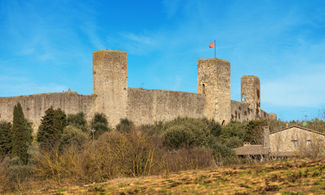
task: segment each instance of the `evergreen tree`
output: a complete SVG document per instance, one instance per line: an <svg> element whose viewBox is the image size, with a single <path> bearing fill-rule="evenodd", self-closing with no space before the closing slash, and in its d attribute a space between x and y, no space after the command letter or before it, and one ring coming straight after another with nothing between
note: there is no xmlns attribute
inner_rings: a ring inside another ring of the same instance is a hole
<svg viewBox="0 0 325 195"><path fill-rule="evenodd" d="M58 109L54 110L52 106L49 109L45 111L45 115L42 117L41 124L39 128L37 136L37 140L40 144L40 148L43 150L50 151L57 147L58 147L63 131L64 127L67 125L65 113L60 109Z"/></svg>
<svg viewBox="0 0 325 195"><path fill-rule="evenodd" d="M12 127L11 123L2 121L4 122L0 122L0 156L2 156L7 155L11 153L12 145L12 133L11 129Z"/></svg>
<svg viewBox="0 0 325 195"><path fill-rule="evenodd" d="M29 158L28 149L32 142L32 131L31 124L25 119L23 111L20 103L18 103L14 108L13 118L12 133L12 155L14 156L18 156L21 161L23 164L27 164Z"/></svg>

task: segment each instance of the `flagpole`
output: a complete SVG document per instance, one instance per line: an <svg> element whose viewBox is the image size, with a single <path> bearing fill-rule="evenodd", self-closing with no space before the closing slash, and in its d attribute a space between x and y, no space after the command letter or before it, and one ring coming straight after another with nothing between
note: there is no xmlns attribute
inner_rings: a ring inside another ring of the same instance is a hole
<svg viewBox="0 0 325 195"><path fill-rule="evenodd" d="M214 55L215 53L214 57L216 58L216 40L214 40Z"/></svg>

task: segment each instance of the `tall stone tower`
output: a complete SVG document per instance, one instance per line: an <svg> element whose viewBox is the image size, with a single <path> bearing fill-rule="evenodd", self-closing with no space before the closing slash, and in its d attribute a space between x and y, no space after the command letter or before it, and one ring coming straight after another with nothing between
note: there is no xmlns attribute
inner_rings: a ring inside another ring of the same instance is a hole
<svg viewBox="0 0 325 195"><path fill-rule="evenodd" d="M197 75L198 83L198 93L206 95L206 103L205 107L206 111L206 117L209 119L213 119L221 124L225 124L231 120L231 114L230 79L230 64L228 61L215 58L213 59L199 59L197 65L198 77Z"/></svg>
<svg viewBox="0 0 325 195"><path fill-rule="evenodd" d="M110 125L114 126L119 123L119 120L126 117L127 111L127 83L128 79L127 66L127 53L123 51L102 50L100 51L95 51L93 54L93 93L97 96L95 102L95 112L104 113L107 117Z"/></svg>
<svg viewBox="0 0 325 195"><path fill-rule="evenodd" d="M242 76L241 79L241 101L249 104L249 106L250 110L255 117L253 118L257 118L260 117L260 81L258 77L254 76Z"/></svg>

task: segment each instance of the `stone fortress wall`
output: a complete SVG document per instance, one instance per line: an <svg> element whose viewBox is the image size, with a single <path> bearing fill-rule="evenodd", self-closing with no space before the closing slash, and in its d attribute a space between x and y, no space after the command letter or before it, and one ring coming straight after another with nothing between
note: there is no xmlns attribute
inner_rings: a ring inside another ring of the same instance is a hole
<svg viewBox="0 0 325 195"><path fill-rule="evenodd" d="M205 118L205 96L200 94L191 93L174 91L153 90L149 90L133 88L128 88L128 105L127 118L133 121L136 125L143 124L148 124L152 123L156 121L166 121L171 120L179 116L183 117L198 118Z"/></svg>
<svg viewBox="0 0 325 195"><path fill-rule="evenodd" d="M87 120L90 120L92 111L96 97L95 95L80 95L75 92L64 92L62 93L51 93L30 95L14 97L0 97L0 120L12 121L13 117L13 111L14 107L17 103L21 104L26 118L32 123L34 131L38 128L41 118L44 114L46 110L52 106L55 108L60 108L67 113L72 113L85 112Z"/></svg>
<svg viewBox="0 0 325 195"><path fill-rule="evenodd" d="M69 92L40 94L12 97L0 97L0 120L12 121L13 107L19 102L22 104L23 110L27 119L33 123L34 131L40 123L41 118L49 107L60 108L68 114L73 113L84 112L89 121L97 111L106 115L111 126L115 126L121 118L127 118L133 121L136 125L153 123L156 121L164 121L171 120L177 117L181 117L204 118L213 119L222 124L225 124L232 120L239 121L252 120L260 118L276 118L276 114L268 114L260 109L260 80L255 76L243 76L241 79L241 94L242 98L241 102L230 100L230 62L216 58L212 59L199 59L197 63L198 79L198 93L191 93L175 91L151 90L132 88L128 88L128 72L127 53L123 51L102 50L93 52L93 95L80 95L75 92L67 91Z"/></svg>

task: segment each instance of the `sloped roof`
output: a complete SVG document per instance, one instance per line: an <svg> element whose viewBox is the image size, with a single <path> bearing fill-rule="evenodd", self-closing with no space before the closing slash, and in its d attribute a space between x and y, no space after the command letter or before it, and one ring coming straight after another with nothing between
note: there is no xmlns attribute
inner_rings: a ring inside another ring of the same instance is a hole
<svg viewBox="0 0 325 195"><path fill-rule="evenodd" d="M244 145L244 146L236 148L234 150L237 155L259 155L268 154L269 152L269 148L266 148L262 145Z"/></svg>
<svg viewBox="0 0 325 195"><path fill-rule="evenodd" d="M270 133L270 135L273 134L283 131L288 130L292 128L299 128L299 129L307 131L318 134L325 136L325 133L320 132L315 130L304 127L298 126L299 125L295 125L282 129L278 130L274 132Z"/></svg>

